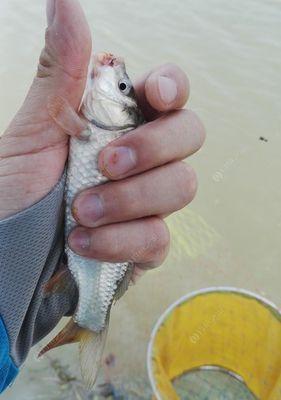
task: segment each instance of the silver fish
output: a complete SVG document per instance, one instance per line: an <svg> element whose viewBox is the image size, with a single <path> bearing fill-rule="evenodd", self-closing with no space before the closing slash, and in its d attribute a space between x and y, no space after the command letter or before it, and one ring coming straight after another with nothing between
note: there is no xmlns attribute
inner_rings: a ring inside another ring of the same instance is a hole
<svg viewBox="0 0 281 400"><path fill-rule="evenodd" d="M71 124L71 118L76 126L80 123L82 130L79 137L71 137L68 164L65 196L66 202L66 224L65 231L66 237L77 224L72 214L72 203L75 196L82 190L105 183L108 179L98 170L98 156L100 152L108 143L135 128L145 121L138 107L133 86L127 74L123 60L108 53L100 53L94 59L93 64L89 69L89 75L80 110L80 122L67 104L61 101L60 107L64 109L62 114L68 121L64 124L64 120L59 120L56 113L57 122L62 126ZM110 309L113 302L121 297L127 289L131 278L133 266L131 262L121 263L102 262L77 255L66 244L66 251L68 266L78 287L79 293L78 303L74 316L64 329L41 351L40 356L52 348L68 343L80 341L80 359L82 375L88 388L93 386L98 371L106 337L109 319Z"/></svg>

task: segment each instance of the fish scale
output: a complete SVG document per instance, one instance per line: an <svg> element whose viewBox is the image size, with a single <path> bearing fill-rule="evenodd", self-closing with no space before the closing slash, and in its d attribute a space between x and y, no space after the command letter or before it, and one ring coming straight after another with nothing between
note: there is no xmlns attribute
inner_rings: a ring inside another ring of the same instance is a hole
<svg viewBox="0 0 281 400"><path fill-rule="evenodd" d="M77 308L74 317L75 322L81 327L87 328L96 332L100 331L104 329L108 311L113 300L117 288L117 284L122 280L127 270L129 263L117 263L101 262L83 257L76 254L66 245L66 252L68 259L68 266L79 289L79 299ZM109 180L99 172L98 165L98 154L108 143L117 138L128 131L107 131L100 129L89 123L88 126L90 133L89 139L84 141L76 138L71 137L66 187L66 238L77 223L72 215L72 203L75 196L80 192L88 188L97 186Z"/></svg>

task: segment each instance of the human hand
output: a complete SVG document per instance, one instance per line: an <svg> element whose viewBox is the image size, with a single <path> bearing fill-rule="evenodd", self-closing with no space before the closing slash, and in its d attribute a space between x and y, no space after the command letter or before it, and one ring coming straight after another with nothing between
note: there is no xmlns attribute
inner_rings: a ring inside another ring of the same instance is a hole
<svg viewBox="0 0 281 400"><path fill-rule="evenodd" d="M145 268L158 265L163 261L167 252L169 241L168 231L162 217L181 208L192 200L196 191L196 178L192 169L180 161L200 148L204 140L204 130L198 118L191 111L179 110L187 100L189 89L188 81L184 74L177 66L166 65L154 70L136 84L136 92L141 107L149 123L126 135L106 148L100 155L100 166L106 175L116 181L81 193L74 203L75 216L82 227L77 228L71 233L70 244L74 250L87 256L112 261L124 261L130 259ZM4 218L28 207L44 197L58 181L63 171L68 152L68 137L49 115L47 104L50 96L59 96L67 100L74 109L78 109L85 85L91 49L91 36L85 17L77 0L48 0L48 28L46 34L46 45L41 55L37 75L22 107L0 140L0 219ZM97 220L98 209L92 200L87 206L86 200L92 194L99 194L104 207L103 216ZM81 232L90 234L91 246L87 251L77 248L78 237ZM130 148L133 152L136 163L130 171L124 172L126 147ZM114 171L110 153L111 150L118 155ZM161 97L159 83L166 85L166 90Z"/></svg>
<svg viewBox="0 0 281 400"><path fill-rule="evenodd" d="M141 269L147 269L160 265L166 257L169 246L169 232L163 218L173 212L182 208L192 200L195 194L197 185L195 173L191 167L181 160L197 151L201 146L205 137L204 128L196 114L189 110L182 109L189 95L189 84L185 75L176 65L168 64L155 69L138 82L135 86L137 98L148 123L112 142L99 155L99 166L104 175L114 181L84 191L77 196L73 204L73 214L80 226L73 230L69 238L70 247L80 255L110 262L120 262L131 260Z"/></svg>

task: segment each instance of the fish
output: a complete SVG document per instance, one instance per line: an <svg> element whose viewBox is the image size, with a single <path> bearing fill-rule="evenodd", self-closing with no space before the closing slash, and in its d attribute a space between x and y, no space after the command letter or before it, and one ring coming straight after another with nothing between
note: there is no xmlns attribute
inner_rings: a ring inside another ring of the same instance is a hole
<svg viewBox="0 0 281 400"><path fill-rule="evenodd" d="M76 195L85 189L103 184L109 180L98 168L98 157L101 150L112 141L129 132L144 123L144 117L138 105L133 85L126 71L124 60L109 53L100 53L93 57L89 67L88 79L78 115L64 99L60 97L50 98L48 108L51 116L60 127L71 136L70 140L65 193L65 238L77 224L72 213L72 204ZM41 350L39 356L56 347L69 343L79 342L80 364L83 379L88 390L93 387L98 373L108 330L111 306L116 301L121 298L128 288L133 272L133 261L114 263L99 261L80 256L71 250L66 241L65 250L67 258L67 265L78 288L78 302L74 315L67 324L50 343ZM52 286L61 287L60 281L66 275L60 270L47 285L49 291Z"/></svg>

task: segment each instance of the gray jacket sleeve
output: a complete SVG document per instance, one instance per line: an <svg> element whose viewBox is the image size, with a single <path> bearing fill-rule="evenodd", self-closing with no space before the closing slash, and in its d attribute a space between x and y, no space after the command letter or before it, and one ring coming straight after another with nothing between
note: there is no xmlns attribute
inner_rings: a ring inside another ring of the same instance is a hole
<svg viewBox="0 0 281 400"><path fill-rule="evenodd" d="M51 331L63 315L70 315L74 310L77 297L75 285L72 280L67 286L68 290L45 297L43 293L43 285L48 281L55 271L62 257L64 240L63 235L63 196L65 180L65 174L60 181L46 197L31 207L19 213L0 222L0 314L5 325L9 337L11 357L18 367L25 359L31 346L37 342Z"/></svg>

